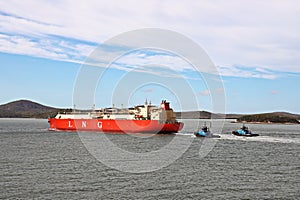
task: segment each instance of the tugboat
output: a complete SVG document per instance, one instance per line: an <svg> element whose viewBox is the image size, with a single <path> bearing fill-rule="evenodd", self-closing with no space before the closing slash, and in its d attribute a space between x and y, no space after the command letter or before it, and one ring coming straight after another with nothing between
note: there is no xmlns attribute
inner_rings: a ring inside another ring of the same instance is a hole
<svg viewBox="0 0 300 200"><path fill-rule="evenodd" d="M233 131L232 132L233 135L240 136L250 137L259 136L259 134L253 133L248 129L248 127L243 124L243 125L240 129Z"/></svg>
<svg viewBox="0 0 300 200"><path fill-rule="evenodd" d="M209 129L206 125L206 123L204 123L204 124L201 129L202 130L199 130L195 132L194 133L195 136L198 137L203 137L216 138L220 138L220 137L219 135L215 135L211 133Z"/></svg>

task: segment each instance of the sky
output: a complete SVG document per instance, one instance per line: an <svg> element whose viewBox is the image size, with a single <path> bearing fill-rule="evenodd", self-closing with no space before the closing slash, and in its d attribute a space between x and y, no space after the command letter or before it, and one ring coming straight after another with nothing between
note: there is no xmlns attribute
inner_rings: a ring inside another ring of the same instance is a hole
<svg viewBox="0 0 300 200"><path fill-rule="evenodd" d="M19 0L0 1L0 105L14 100L27 99L50 106L63 108L77 106L86 96L80 89L82 84L91 89L93 98L84 103L104 107L113 105L120 106L129 106L149 100L154 104L159 104L162 98L170 101L175 110L206 110L215 112L238 113L254 113L284 111L300 114L299 98L300 74L300 2L296 0L281 1L277 0L246 0L242 2L237 0L221 1L217 0L185 1L132 1L99 1L95 0L79 1L64 0L58 1ZM122 43L112 43L124 36L126 45L128 34L136 30L144 30L136 38L131 37L129 44L134 44L139 47L148 39L157 45L176 46L176 51L164 48L129 48ZM195 67L194 60L187 59L190 55L182 56L184 52L199 55L203 61L207 56L214 65L210 71L201 65ZM186 44L190 41L200 46L204 51L192 52ZM158 36L148 35L147 30L165 30L156 44ZM84 70L89 71L82 81Z"/></svg>

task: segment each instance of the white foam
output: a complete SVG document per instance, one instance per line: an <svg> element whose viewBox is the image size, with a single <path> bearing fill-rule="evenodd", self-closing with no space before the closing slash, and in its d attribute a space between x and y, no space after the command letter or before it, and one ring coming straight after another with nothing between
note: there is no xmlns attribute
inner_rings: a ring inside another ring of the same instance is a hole
<svg viewBox="0 0 300 200"><path fill-rule="evenodd" d="M230 134L220 134L221 138L221 139L228 140L234 140L251 141L264 142L281 143L291 143L300 144L300 138L282 138L269 136L265 136L249 137L237 136Z"/></svg>
<svg viewBox="0 0 300 200"><path fill-rule="evenodd" d="M176 134L176 135L187 136L195 136L194 133L189 132L181 133L183 132L179 132L177 133Z"/></svg>

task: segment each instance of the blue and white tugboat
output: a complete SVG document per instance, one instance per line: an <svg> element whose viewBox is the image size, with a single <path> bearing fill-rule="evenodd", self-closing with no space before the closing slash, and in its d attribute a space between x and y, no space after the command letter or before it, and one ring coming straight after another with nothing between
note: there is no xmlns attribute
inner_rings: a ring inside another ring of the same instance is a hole
<svg viewBox="0 0 300 200"><path fill-rule="evenodd" d="M199 130L195 132L194 133L195 136L198 137L203 137L216 138L220 138L220 137L219 135L215 135L211 133L209 129L206 125L206 123L204 123L204 124L201 129L202 130Z"/></svg>
<svg viewBox="0 0 300 200"><path fill-rule="evenodd" d="M232 132L233 135L240 136L250 137L259 136L259 134L253 133L248 129L248 127L243 124L243 125L240 129L233 131Z"/></svg>

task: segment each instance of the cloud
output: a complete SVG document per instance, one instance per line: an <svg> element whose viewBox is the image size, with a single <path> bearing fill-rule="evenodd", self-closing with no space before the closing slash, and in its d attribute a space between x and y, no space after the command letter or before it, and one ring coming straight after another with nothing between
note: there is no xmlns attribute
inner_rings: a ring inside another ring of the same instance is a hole
<svg viewBox="0 0 300 200"><path fill-rule="evenodd" d="M203 96L209 96L210 95L210 91L208 90L204 90L198 93L200 94L198 95Z"/></svg>
<svg viewBox="0 0 300 200"><path fill-rule="evenodd" d="M279 92L275 90L272 90L271 93L271 95L277 95Z"/></svg>
<svg viewBox="0 0 300 200"><path fill-rule="evenodd" d="M145 93L153 93L155 91L152 89L146 89L142 91Z"/></svg>
<svg viewBox="0 0 300 200"><path fill-rule="evenodd" d="M275 79L279 77L278 72L272 71L268 69L261 67L253 67L238 65L235 65L231 66L218 66L219 71L221 76L239 77L250 78L256 78L271 79Z"/></svg>
<svg viewBox="0 0 300 200"><path fill-rule="evenodd" d="M216 89L211 91L209 90L203 90L198 93L198 95L203 96L211 96L211 93L213 93L217 95L223 95L225 93L223 88L216 88Z"/></svg>
<svg viewBox="0 0 300 200"><path fill-rule="evenodd" d="M0 1L0 25L1 29L0 44L0 52L27 55L74 62L82 62L89 53L99 44L111 37L126 31L147 27L154 27L173 30L185 35L202 45L217 66L223 76L234 76L273 79L279 77L275 71L300 73L300 29L299 22L300 14L299 10L300 2L289 0L283 2L278 0L254 1L244 1L242 5L238 0L220 1L216 2L211 0L197 2L193 1L188 2L160 1L99 1L93 0L82 2L76 2L68 0L60 1L41 1L29 0L23 1L12 0L8 1ZM123 60L131 63L135 61L148 63L163 59L168 63L172 64L175 60L168 61L168 55L157 55L135 58L129 57ZM188 70L186 66L178 64L176 69L180 71Z"/></svg>
<svg viewBox="0 0 300 200"><path fill-rule="evenodd" d="M0 50L1 52L32 56L46 58L55 60L59 60L73 62L82 62L86 56L90 55L88 54L96 47L90 46L92 45L78 44L73 42L69 42L60 40L50 39L43 39L45 40L39 39L31 38L23 36L13 36L2 34L0 34Z"/></svg>
<svg viewBox="0 0 300 200"><path fill-rule="evenodd" d="M165 67L171 69L176 69L176 71L194 70L193 69L193 67L188 63L184 60L178 56L167 53L162 53L161 51L157 51L149 49L148 51L141 51L143 52L138 51L125 56L116 61L119 65L125 65L136 66L136 65L140 66Z"/></svg>

